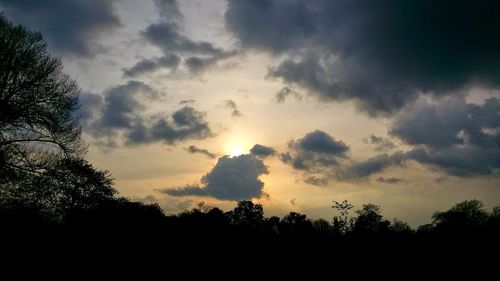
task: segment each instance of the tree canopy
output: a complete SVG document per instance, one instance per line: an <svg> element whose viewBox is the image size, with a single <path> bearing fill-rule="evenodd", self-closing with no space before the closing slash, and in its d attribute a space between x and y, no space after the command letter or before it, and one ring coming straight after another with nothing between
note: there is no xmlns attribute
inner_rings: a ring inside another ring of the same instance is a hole
<svg viewBox="0 0 500 281"><path fill-rule="evenodd" d="M112 199L116 192L107 172L95 170L88 162L83 159L86 148L81 138L81 130L77 120L73 116L79 105L78 101L79 89L76 83L63 73L61 60L51 56L47 49L46 42L40 33L31 31L22 26L14 26L0 14L0 203L4 206L15 206L22 204L56 220L62 219L64 215L76 208L89 208L105 200Z"/></svg>
<svg viewBox="0 0 500 281"><path fill-rule="evenodd" d="M77 122L73 117L73 112L78 106L78 99L79 89L76 83L62 72L62 65L59 59L50 56L46 43L40 33L31 31L22 26L14 26L0 15L0 166L2 167L3 179L8 175L13 176L20 173L33 173L42 172L59 159L65 157L81 157L86 149L80 137L81 131Z"/></svg>

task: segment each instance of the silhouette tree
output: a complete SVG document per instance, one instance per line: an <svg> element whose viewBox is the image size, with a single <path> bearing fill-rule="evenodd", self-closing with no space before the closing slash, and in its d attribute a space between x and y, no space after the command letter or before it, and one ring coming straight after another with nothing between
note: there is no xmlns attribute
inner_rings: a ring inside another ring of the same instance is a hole
<svg viewBox="0 0 500 281"><path fill-rule="evenodd" d="M410 225L407 223L398 219L394 219L390 226L390 229L394 232L398 234L410 234L414 232Z"/></svg>
<svg viewBox="0 0 500 281"><path fill-rule="evenodd" d="M23 178L25 173L41 173L63 157L81 157L85 149L80 137L81 131L76 122L72 117L72 113L78 106L78 98L79 90L75 82L62 72L62 65L60 60L51 57L47 50L45 41L40 33L33 32L21 26L13 26L0 14L0 168L4 182L11 178Z"/></svg>
<svg viewBox="0 0 500 281"><path fill-rule="evenodd" d="M340 234L344 234L350 230L350 224L351 224L348 220L349 211L353 208L353 205L346 200L345 200L341 202L335 201L333 201L334 205L331 207L337 210L340 214L340 216L334 216L333 221L333 232L338 235Z"/></svg>
<svg viewBox="0 0 500 281"><path fill-rule="evenodd" d="M264 226L266 230L270 233L275 234L279 234L279 228L280 218L276 216L271 216L273 217L266 218L264 222Z"/></svg>
<svg viewBox="0 0 500 281"><path fill-rule="evenodd" d="M389 228L390 222L384 219L382 215L380 215L380 207L376 205L372 204L363 205L362 209L356 211L357 215L353 224L352 231L357 234L369 234L384 233L388 232Z"/></svg>
<svg viewBox="0 0 500 281"><path fill-rule="evenodd" d="M77 122L73 117L73 111L77 109L79 89L74 81L62 72L62 63L49 55L45 41L40 33L30 31L22 26L14 26L0 14L0 201L1 207L18 206L24 205L26 209L37 210L42 216L58 221L63 220L66 215L76 209L85 209L94 208L103 201L112 200L116 192L106 171L97 171L83 159L86 147L81 139L81 130Z"/></svg>
<svg viewBox="0 0 500 281"><path fill-rule="evenodd" d="M232 224L243 226L257 227L262 225L264 220L263 213L263 209L262 205L258 204L254 204L253 202L249 201L239 201L237 206L233 210L228 213Z"/></svg>
<svg viewBox="0 0 500 281"><path fill-rule="evenodd" d="M208 213L214 209L216 209L216 207L212 205L205 203L207 202L202 201L197 204L197 208L196 208L199 212L204 213Z"/></svg>
<svg viewBox="0 0 500 281"><path fill-rule="evenodd" d="M280 234L287 236L305 236L309 234L313 233L314 229L312 224L310 220L308 219L306 215L294 212L291 212L285 216L284 216L280 223L279 228Z"/></svg>
<svg viewBox="0 0 500 281"><path fill-rule="evenodd" d="M316 219L318 220L314 220L313 223L312 223L315 230L319 235L326 237L330 235L332 230L332 226L327 220L323 219Z"/></svg>
<svg viewBox="0 0 500 281"><path fill-rule="evenodd" d="M0 196L0 204L12 204L12 202L18 202L37 209L43 214L54 219L59 220L63 219L66 214L77 209L88 209L95 208L104 201L112 200L116 192L107 171L97 171L87 162L82 159L66 158L59 161L39 175L28 175L21 181L11 184L4 184L2 191L2 196Z"/></svg>
<svg viewBox="0 0 500 281"><path fill-rule="evenodd" d="M457 204L447 211L434 213L432 217L436 230L440 231L460 233L461 232L466 232L476 230L487 222L489 215L487 211L486 211L482 202L478 200L468 200Z"/></svg>

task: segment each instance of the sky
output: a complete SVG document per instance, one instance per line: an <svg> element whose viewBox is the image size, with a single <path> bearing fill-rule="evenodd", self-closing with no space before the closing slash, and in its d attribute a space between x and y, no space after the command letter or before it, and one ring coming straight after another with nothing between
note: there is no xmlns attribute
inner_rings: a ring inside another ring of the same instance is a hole
<svg viewBox="0 0 500 281"><path fill-rule="evenodd" d="M240 200L251 200L264 206L266 216L287 214L292 211L306 214L310 217L331 219L336 213L331 207L333 201L349 200L356 208L368 203L381 204L383 216L404 220L415 226L430 222L433 212L447 209L462 200L479 199L489 208L500 205L500 115L500 4L496 1L452 1L264 0L255 1L227 0L40 0L36 1L0 0L0 11L11 21L43 33L52 55L61 58L66 73L79 84L81 106L75 117L79 118L88 147L87 159L99 169L109 170L121 195L137 201L159 204L169 215L194 207L202 201L229 211Z"/></svg>

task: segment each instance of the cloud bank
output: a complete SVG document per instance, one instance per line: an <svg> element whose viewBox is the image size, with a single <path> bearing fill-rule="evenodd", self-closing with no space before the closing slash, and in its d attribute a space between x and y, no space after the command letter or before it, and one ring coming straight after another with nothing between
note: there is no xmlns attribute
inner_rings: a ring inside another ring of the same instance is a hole
<svg viewBox="0 0 500 281"><path fill-rule="evenodd" d="M270 69L268 76L281 79L287 84L302 87L323 100L355 100L360 109L372 115L392 114L416 99L423 93L439 96L452 95L472 83L498 89L500 85L500 53L496 48L500 43L499 18L500 6L493 1L476 1L473 5L468 1L384 1L351 1L335 0L301 1L297 0L287 1L270 0L262 1L246 1L230 0L225 15L226 25L239 41L243 49L259 50L286 57L280 63Z"/></svg>

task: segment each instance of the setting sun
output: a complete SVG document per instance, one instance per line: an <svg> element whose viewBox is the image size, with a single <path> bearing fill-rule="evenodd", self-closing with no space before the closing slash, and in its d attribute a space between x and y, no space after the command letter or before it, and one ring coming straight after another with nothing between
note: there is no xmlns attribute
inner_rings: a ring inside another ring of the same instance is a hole
<svg viewBox="0 0 500 281"><path fill-rule="evenodd" d="M230 147L229 152L229 156L231 157L235 157L244 154L243 148L241 146L237 145L234 145Z"/></svg>

